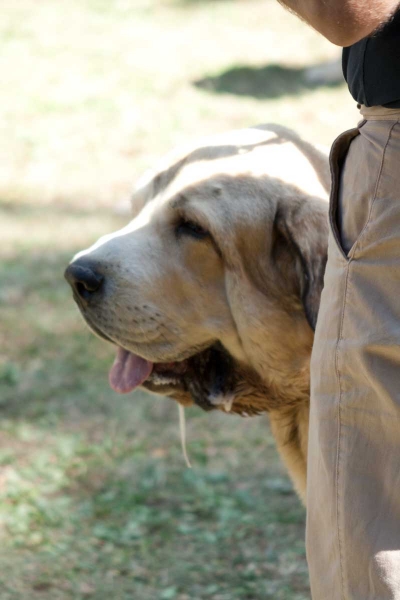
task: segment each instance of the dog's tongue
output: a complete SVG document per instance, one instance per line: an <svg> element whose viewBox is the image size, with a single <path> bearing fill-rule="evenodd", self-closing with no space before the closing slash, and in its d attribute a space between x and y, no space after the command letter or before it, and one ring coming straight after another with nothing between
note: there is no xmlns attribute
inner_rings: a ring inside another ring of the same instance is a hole
<svg viewBox="0 0 400 600"><path fill-rule="evenodd" d="M152 371L153 367L153 363L137 356L122 348L118 348L117 355L109 373L109 382L112 389L119 393L126 393L130 392L140 385L148 378Z"/></svg>

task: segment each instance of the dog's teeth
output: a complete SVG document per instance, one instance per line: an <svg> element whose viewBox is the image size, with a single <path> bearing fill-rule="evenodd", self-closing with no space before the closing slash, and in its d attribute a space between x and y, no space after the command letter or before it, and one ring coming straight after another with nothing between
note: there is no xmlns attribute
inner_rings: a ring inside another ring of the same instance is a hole
<svg viewBox="0 0 400 600"><path fill-rule="evenodd" d="M215 406L221 406L225 412L230 412L235 398L234 394L230 394L228 395L224 395L210 396L209 399L210 403L214 405Z"/></svg>
<svg viewBox="0 0 400 600"><path fill-rule="evenodd" d="M227 395L224 406L226 412L230 412L232 408L233 403L235 398L233 394L232 394L228 396Z"/></svg>
<svg viewBox="0 0 400 600"><path fill-rule="evenodd" d="M178 379L174 377L170 377L161 375L156 373L153 373L151 377L151 382L155 385L159 385L174 384L174 385L178 384Z"/></svg>

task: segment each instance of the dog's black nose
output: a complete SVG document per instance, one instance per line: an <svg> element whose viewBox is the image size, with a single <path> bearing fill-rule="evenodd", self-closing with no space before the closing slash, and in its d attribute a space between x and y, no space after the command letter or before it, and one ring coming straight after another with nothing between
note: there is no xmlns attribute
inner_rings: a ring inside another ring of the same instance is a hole
<svg viewBox="0 0 400 600"><path fill-rule="evenodd" d="M90 299L95 293L99 291L102 285L104 278L100 273L96 272L93 265L86 261L82 261L78 260L70 264L67 268L64 274L65 278L70 284L75 294L85 300Z"/></svg>

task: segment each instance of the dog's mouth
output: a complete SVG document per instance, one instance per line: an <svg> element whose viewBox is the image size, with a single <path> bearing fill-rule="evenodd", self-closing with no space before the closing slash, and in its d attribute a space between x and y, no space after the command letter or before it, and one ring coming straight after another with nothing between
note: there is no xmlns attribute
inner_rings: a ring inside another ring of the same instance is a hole
<svg viewBox="0 0 400 600"><path fill-rule="evenodd" d="M151 382L156 385L162 385L178 383L179 377L183 375L188 367L188 360L178 362L160 363L154 363L143 358L119 346L116 357L109 374L109 382L112 389L119 393L128 393L146 382Z"/></svg>
<svg viewBox="0 0 400 600"><path fill-rule="evenodd" d="M95 334L105 340L117 345L117 354L109 373L109 379L110 387L118 393L123 394L129 393L141 386L154 393L170 396L186 404L193 402L206 411L218 408L230 413L236 396L236 390L239 378L235 364L231 356L220 343L216 342L205 348L195 351L187 358L171 362L151 362L124 348L106 334L82 311L84 319Z"/></svg>
<svg viewBox="0 0 400 600"><path fill-rule="evenodd" d="M174 362L156 363L151 362L121 347L118 347L117 354L109 375L109 382L112 389L119 393L128 393L140 386L157 393L171 395L189 394L194 402L205 410L209 410L219 407L229 412L234 401L236 382L235 370L232 359L218 342L184 360Z"/></svg>
<svg viewBox="0 0 400 600"><path fill-rule="evenodd" d="M141 386L154 393L174 398L184 405L196 404L205 411L217 409L245 416L258 415L268 410L264 405L267 392L256 373L243 365L238 364L220 342L215 342L202 349L194 349L190 356L169 362L152 362L122 347L96 326L83 314L85 320L94 333L103 339L113 344L117 344L117 353L109 374L109 382L112 389L118 393L126 394Z"/></svg>

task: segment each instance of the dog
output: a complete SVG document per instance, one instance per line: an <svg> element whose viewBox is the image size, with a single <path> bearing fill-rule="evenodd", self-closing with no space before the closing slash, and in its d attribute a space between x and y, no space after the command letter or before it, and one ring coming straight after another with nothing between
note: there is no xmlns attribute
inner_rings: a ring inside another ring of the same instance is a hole
<svg viewBox="0 0 400 600"><path fill-rule="evenodd" d="M91 247L77 254L66 269L65 276L72 287L74 298L86 322L95 334L117 346L117 354L109 376L111 387L118 392L127 393L139 386L158 394L172 397L185 406L196 404L205 410L216 409L244 416L269 413L271 427L278 448L300 497L305 499L310 381L309 363L327 255L327 202L330 180L327 156L289 129L275 125L263 125L207 138L167 155L157 166L142 177L132 196L134 219L125 227L101 238Z"/></svg>

